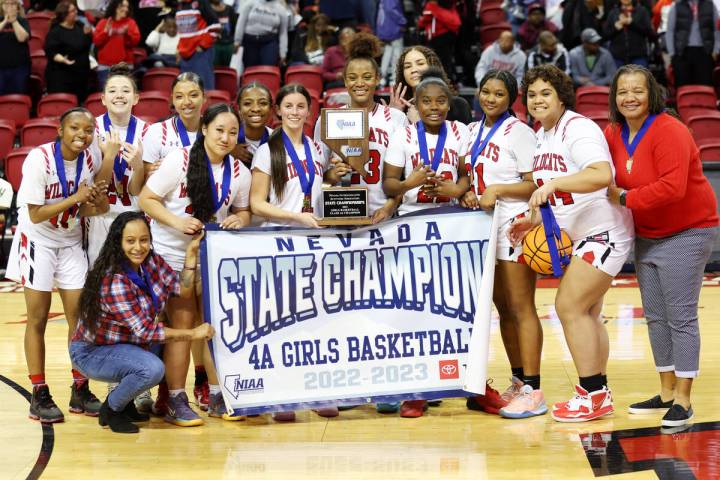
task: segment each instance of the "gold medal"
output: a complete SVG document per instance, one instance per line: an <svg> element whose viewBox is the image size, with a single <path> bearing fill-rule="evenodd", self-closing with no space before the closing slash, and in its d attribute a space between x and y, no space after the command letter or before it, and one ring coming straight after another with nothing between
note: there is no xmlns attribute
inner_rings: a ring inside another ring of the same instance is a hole
<svg viewBox="0 0 720 480"><path fill-rule="evenodd" d="M631 172L632 167L633 163L633 159L631 156L626 162L626 170L629 175Z"/></svg>

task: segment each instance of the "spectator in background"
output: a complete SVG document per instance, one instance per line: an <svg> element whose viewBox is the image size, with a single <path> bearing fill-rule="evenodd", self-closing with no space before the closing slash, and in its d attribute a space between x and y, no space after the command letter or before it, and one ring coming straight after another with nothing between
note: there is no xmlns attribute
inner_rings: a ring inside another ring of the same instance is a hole
<svg viewBox="0 0 720 480"><path fill-rule="evenodd" d="M661 47L664 64L666 68L670 65L670 58L667 53L666 36L669 12L675 0L660 0L652 7L652 23L656 33L660 47Z"/></svg>
<svg viewBox="0 0 720 480"><path fill-rule="evenodd" d="M0 95L11 94L23 94L27 92L27 84L31 69L31 61L29 49L30 27L24 16L23 8L18 0L2 0L2 16L0 20L0 48L3 54L0 58Z"/></svg>
<svg viewBox="0 0 720 480"><path fill-rule="evenodd" d="M455 76L455 64L454 59L455 41L462 22L454 4L454 0L428 0L425 5L421 16L418 21L418 30L424 30L427 41L427 45L437 53L441 60L445 71L452 82Z"/></svg>
<svg viewBox="0 0 720 480"><path fill-rule="evenodd" d="M166 16L149 35L146 40L146 45L154 51L147 59L147 63L154 67L177 67L177 51L179 39L177 32L177 25L174 17L170 16Z"/></svg>
<svg viewBox="0 0 720 480"><path fill-rule="evenodd" d="M178 50L180 69L182 73L187 72L194 72L202 79L205 89L210 90L214 89L215 84L213 63L214 59L214 48L215 38L219 35L220 26L216 16L207 0L180 0L177 5L177 10L175 16L179 35Z"/></svg>
<svg viewBox="0 0 720 480"><path fill-rule="evenodd" d="M235 43L236 49L243 45L243 62L244 68L260 65L277 65L285 62L288 48L288 17L285 5L278 0L247 0L241 7L235 32Z"/></svg>
<svg viewBox="0 0 720 480"><path fill-rule="evenodd" d="M675 76L675 87L691 84L713 85L712 76L714 65L720 51L720 33L718 29L718 11L712 0L677 0L669 10L666 37L667 49L670 56Z"/></svg>
<svg viewBox="0 0 720 480"><path fill-rule="evenodd" d="M299 29L295 37L288 61L288 65L299 64L322 65L325 52L331 41L336 27L330 25L330 20L328 16L323 14L316 14L309 20L307 29Z"/></svg>
<svg viewBox="0 0 720 480"><path fill-rule="evenodd" d="M544 31L540 33L537 48L529 52L527 60L526 71L537 66L545 64L553 64L568 75L571 75L569 54L563 45L558 43L557 37L551 31Z"/></svg>
<svg viewBox="0 0 720 480"><path fill-rule="evenodd" d="M573 48L570 52L570 69L575 86L589 86L596 85L609 86L612 81L614 75L617 67L609 51L604 48L600 47L601 37L594 29L588 28L583 31L581 35L582 45Z"/></svg>
<svg viewBox="0 0 720 480"><path fill-rule="evenodd" d="M381 87L390 84L395 84L396 80L394 67L401 55L404 47L404 32L407 21L405 17L402 4L402 0L380 0L378 7L378 12L376 26L376 33L378 38L385 43L381 64Z"/></svg>
<svg viewBox="0 0 720 480"><path fill-rule="evenodd" d="M111 0L105 12L105 18L99 21L93 35L93 42L97 49L97 57L98 65L97 70L99 89L103 89L110 67L123 61L133 66L134 62L133 48L139 43L141 38L138 26L132 17L132 9L129 0Z"/></svg>
<svg viewBox="0 0 720 480"><path fill-rule="evenodd" d="M521 85L525 70L526 58L525 53L521 50L520 45L515 42L515 38L510 30L501 33L497 41L496 41L484 50L478 63L475 69L475 78L478 84L488 71L492 69L510 71Z"/></svg>
<svg viewBox="0 0 720 480"><path fill-rule="evenodd" d="M339 88L344 86L343 73L348 54L348 48L356 33L354 29L350 27L346 27L341 30L339 37L339 44L331 47L327 49L324 55L322 66L322 75L326 89L335 88Z"/></svg>
<svg viewBox="0 0 720 480"><path fill-rule="evenodd" d="M607 12L604 4L604 0L566 0L562 17L563 31L563 43L568 49L572 49L581 43L581 33L587 29L592 27L596 32L602 30Z"/></svg>
<svg viewBox="0 0 720 480"><path fill-rule="evenodd" d="M215 47L214 65L223 66L228 66L234 51L234 34L238 16L233 8L223 2L223 0L210 0L211 6L217 17L221 28L220 37L216 42Z"/></svg>
<svg viewBox="0 0 720 480"><path fill-rule="evenodd" d="M554 34L558 32L558 28L551 22L545 19L545 7L539 3L533 3L528 8L528 13L527 20L519 27L517 35L521 46L524 50L529 50L537 46L539 34L544 31L548 31Z"/></svg>
<svg viewBox="0 0 720 480"><path fill-rule="evenodd" d="M644 6L639 4L634 0L620 0L618 4L609 12L603 36L610 41L609 49L618 67L627 64L634 64L648 67L649 42L652 32L650 13Z"/></svg>
<svg viewBox="0 0 720 480"><path fill-rule="evenodd" d="M90 66L89 56L92 43L92 29L77 22L78 10L75 5L67 1L63 1L55 8L55 16L51 22L51 26L45 41L45 49L48 59L45 76L48 93L73 93L77 95L79 101L83 102L87 95Z"/></svg>
<svg viewBox="0 0 720 480"><path fill-rule="evenodd" d="M365 15L371 10L367 4L367 0L319 0L318 4L320 13L326 14L330 19L332 24L336 25L341 29L347 27L355 28L360 23L374 23L374 19L369 22Z"/></svg>

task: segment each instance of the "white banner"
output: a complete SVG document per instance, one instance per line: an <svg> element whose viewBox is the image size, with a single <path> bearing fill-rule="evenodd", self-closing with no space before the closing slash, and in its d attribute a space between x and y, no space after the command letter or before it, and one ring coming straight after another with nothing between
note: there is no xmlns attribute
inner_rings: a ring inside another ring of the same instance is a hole
<svg viewBox="0 0 720 480"><path fill-rule="evenodd" d="M417 398L430 399L484 393L495 252L495 230L492 217L483 212L452 208L427 210L359 229L247 229L229 232L209 227L202 245L202 265L205 317L217 330L211 344L226 405L238 414L315 408L329 404L346 405Z"/></svg>

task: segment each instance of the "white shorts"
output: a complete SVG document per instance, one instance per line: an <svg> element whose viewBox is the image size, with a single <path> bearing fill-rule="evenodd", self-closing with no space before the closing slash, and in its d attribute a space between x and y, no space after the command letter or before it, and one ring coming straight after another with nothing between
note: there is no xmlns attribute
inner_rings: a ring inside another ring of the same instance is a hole
<svg viewBox="0 0 720 480"><path fill-rule="evenodd" d="M87 254L89 267L90 269L98 257L101 249L108 235L110 226L117 216L102 215L104 216L94 216L88 218L87 243Z"/></svg>
<svg viewBox="0 0 720 480"><path fill-rule="evenodd" d="M176 253L166 250L161 247L159 248L155 247L154 251L163 258L168 265L177 273L179 273L183 270L185 258L184 251L182 255L177 255Z"/></svg>
<svg viewBox="0 0 720 480"><path fill-rule="evenodd" d="M18 229L14 237L7 265L6 277L34 290L52 292L54 285L61 289L83 289L88 269L87 257L80 243L72 246L52 248L38 243Z"/></svg>
<svg viewBox="0 0 720 480"><path fill-rule="evenodd" d="M589 264L613 277L615 277L621 270L630 253L634 240L632 236L628 236L624 229L615 229L599 233L573 243L573 255L583 260Z"/></svg>
<svg viewBox="0 0 720 480"><path fill-rule="evenodd" d="M503 218L499 219L499 224L497 236L497 242L496 259L499 260L508 261L525 264L524 258L522 254L523 250L522 244L518 246L514 246L508 238L508 231L515 221L525 217L528 213L528 210L511 218Z"/></svg>

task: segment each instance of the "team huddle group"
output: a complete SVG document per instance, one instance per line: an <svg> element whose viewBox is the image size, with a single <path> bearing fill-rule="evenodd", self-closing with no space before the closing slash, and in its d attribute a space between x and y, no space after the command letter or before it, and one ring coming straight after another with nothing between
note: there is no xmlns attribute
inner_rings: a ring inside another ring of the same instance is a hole
<svg viewBox="0 0 720 480"><path fill-rule="evenodd" d="M238 94L237 105L217 104L206 107L202 80L194 73L181 73L172 85L171 99L176 115L150 126L130 113L140 96L127 65L112 66L101 98L108 111L97 118L81 107L62 115L57 140L34 149L27 157L18 194L19 219L6 276L23 284L27 307L26 356L33 392L29 417L48 423L65 419L46 386L44 337L53 286L58 288L68 323L73 380L69 411L99 417L99 423L117 432L135 432L151 411L178 426L202 425L203 419L190 405L185 389L191 354L195 362L195 401L212 417L241 420L227 410L206 341L215 333L202 319L197 252L206 222L232 230L258 224L318 228L322 184L336 184L349 172L353 183L368 187L370 214L374 223L413 211L450 204L496 212L499 227L494 299L512 375L511 384L502 395L488 385L485 395L467 398L468 408L520 419L549 411L539 382L543 335L533 298L537 275L523 261L521 244L525 235L540 222L539 206L549 203L560 227L571 237L573 255L559 286L554 304L580 379L572 397L551 407L552 417L561 422L587 421L613 414L613 400L607 377L609 342L601 311L603 297L635 244L636 262L649 265L638 272L656 365L661 377L661 395L632 405L631 414L665 410L664 426L684 425L691 417L690 386L698 371L697 301L703 269L718 231L715 194L702 173L698 153L688 129L665 111L659 86L646 68L630 65L619 69L610 94L611 125L603 132L594 122L572 111L575 98L571 78L551 64L529 69L520 87L511 73L492 69L481 79L477 93L483 119L469 125L451 120L458 101L433 50L412 46L401 56L407 84L393 90L388 106L373 99L381 78L376 60L377 38L360 33L353 41L343 75L352 107L369 111L369 159L361 176L321 144L317 125L314 141L303 133L313 99L301 84L284 85L274 97L262 83L245 84ZM377 411L419 418L427 408L426 400L414 400L396 404L377 404ZM543 125L537 133L514 116L510 108L520 93L531 116ZM89 378L110 383L108 397L101 403L89 389ZM315 411L325 417L338 416L338 408L331 406ZM293 421L295 412L275 412L276 421ZM274 130L267 126L275 113L281 122ZM158 384L155 402L147 392ZM641 253L659 258L644 262Z"/></svg>

